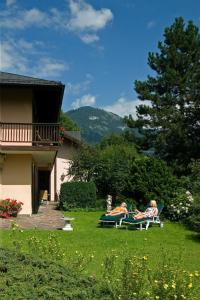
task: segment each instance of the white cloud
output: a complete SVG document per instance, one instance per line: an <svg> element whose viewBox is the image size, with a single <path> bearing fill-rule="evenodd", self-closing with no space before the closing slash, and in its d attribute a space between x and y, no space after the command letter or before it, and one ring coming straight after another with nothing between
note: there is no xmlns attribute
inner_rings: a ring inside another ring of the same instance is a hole
<svg viewBox="0 0 200 300"><path fill-rule="evenodd" d="M99 40L97 33L100 30L104 29L109 22L113 19L113 15L110 9L106 8L102 8L97 10L91 5L87 3L83 0L69 0L69 10L61 11L56 8L52 8L48 11L43 11L39 9L34 7L30 9L21 9L17 6L13 6L9 9L2 10L0 13L0 27L5 29L12 30L23 29L28 28L33 26L41 28L46 27L52 29L61 29L67 32L72 32L78 36L84 43L89 44L93 43ZM7 5L11 5L11 3L14 3L14 0L7 0Z"/></svg>
<svg viewBox="0 0 200 300"><path fill-rule="evenodd" d="M103 28L107 25L107 23L113 19L113 15L110 9L105 8L99 9L101 10L96 10L89 4L82 0L70 0L69 5L71 14L71 18L69 23L69 27L73 30L83 31L85 30L89 30L96 31Z"/></svg>
<svg viewBox="0 0 200 300"><path fill-rule="evenodd" d="M80 38L84 43L89 44L95 42L99 40L99 37L95 34L84 34L86 35L81 35Z"/></svg>
<svg viewBox="0 0 200 300"><path fill-rule="evenodd" d="M13 39L8 39L10 40L5 40L1 42L0 55L0 67L2 71L4 71L39 77L57 77L64 71L69 69L69 66L65 63L56 59L51 58L46 55L41 55L41 50L38 56L38 46L40 43L36 41L32 42L29 42L23 39L17 41Z"/></svg>
<svg viewBox="0 0 200 300"><path fill-rule="evenodd" d="M75 109L76 109L82 106L90 106L95 104L96 102L96 97L92 95L88 94L83 96L82 97L75 100L71 105L72 108Z"/></svg>
<svg viewBox="0 0 200 300"><path fill-rule="evenodd" d="M102 108L107 111L114 113L122 117L127 116L130 114L134 117L132 118L136 118L136 106L143 104L149 105L149 101L142 101L138 99L134 100L129 100L124 97L120 97L118 100L111 105L110 105L103 107Z"/></svg>
<svg viewBox="0 0 200 300"><path fill-rule="evenodd" d="M78 83L67 82L66 85L65 89L65 93L73 95L78 95L78 94L86 92L91 84L93 80L93 76L87 72L85 80L82 81Z"/></svg>
<svg viewBox="0 0 200 300"><path fill-rule="evenodd" d="M50 58L45 57L40 59L39 60L35 68L33 68L33 73L35 73L35 75L42 77L57 77L64 71L69 69L69 66L67 65L63 62Z"/></svg>
<svg viewBox="0 0 200 300"><path fill-rule="evenodd" d="M148 22L147 25L147 29L150 29L156 26L156 22L153 20L152 20Z"/></svg>
<svg viewBox="0 0 200 300"><path fill-rule="evenodd" d="M1 28L14 29L24 29L28 27L34 26L39 27L48 27L52 23L51 18L51 16L44 12L43 12L36 8L33 8L29 10L18 10L16 7L15 9L5 10L0 13L0 24Z"/></svg>
<svg viewBox="0 0 200 300"><path fill-rule="evenodd" d="M26 73L27 71L28 60L22 55L21 55L20 51L16 48L15 44L10 41L3 41L5 42L1 42L0 61L0 67L2 71L7 71L21 73Z"/></svg>
<svg viewBox="0 0 200 300"><path fill-rule="evenodd" d="M16 3L16 0L6 0L6 5L8 6L12 5Z"/></svg>

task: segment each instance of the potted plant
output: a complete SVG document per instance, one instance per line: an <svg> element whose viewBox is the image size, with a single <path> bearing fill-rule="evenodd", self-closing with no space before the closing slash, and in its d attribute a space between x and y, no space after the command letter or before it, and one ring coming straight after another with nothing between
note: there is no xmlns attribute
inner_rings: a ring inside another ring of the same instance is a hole
<svg viewBox="0 0 200 300"><path fill-rule="evenodd" d="M8 199L0 200L0 216L1 218L5 218L16 217L19 211L21 210L23 203L14 199L6 198Z"/></svg>

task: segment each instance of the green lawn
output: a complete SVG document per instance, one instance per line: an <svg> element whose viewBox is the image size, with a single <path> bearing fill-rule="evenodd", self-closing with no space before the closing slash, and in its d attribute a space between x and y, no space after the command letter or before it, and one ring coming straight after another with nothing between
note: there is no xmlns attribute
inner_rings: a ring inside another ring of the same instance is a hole
<svg viewBox="0 0 200 300"><path fill-rule="evenodd" d="M200 265L200 237L197 233L190 231L179 224L167 222L164 223L164 228L161 228L155 225L147 230L149 231L128 230L126 227L115 229L117 228L104 228L98 227L98 218L101 214L101 212L70 212L65 215L76 218L73 222L74 232L54 231L54 233L58 239L64 252L69 254L72 257L77 256L76 250L86 255L94 255L93 259L86 269L86 272L99 273L101 269L101 264L105 256L113 251L119 256L123 253L129 253L132 255L149 256L150 264L154 265L159 263L159 260L163 260L165 256L181 258L183 261L184 268L192 271L198 269ZM25 230L22 232L16 232L17 239L21 241L23 249L26 249L27 239L33 235L45 241L49 235L49 231L41 230ZM10 230L2 230L0 234L1 246L10 247L11 243Z"/></svg>

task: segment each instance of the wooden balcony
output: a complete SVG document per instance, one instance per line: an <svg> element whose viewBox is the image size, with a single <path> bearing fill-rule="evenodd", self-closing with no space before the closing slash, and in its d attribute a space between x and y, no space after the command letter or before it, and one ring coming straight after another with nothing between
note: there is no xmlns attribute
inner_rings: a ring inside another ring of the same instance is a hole
<svg viewBox="0 0 200 300"><path fill-rule="evenodd" d="M43 146L52 147L60 145L59 127L59 123L48 123L50 124L44 123L10 123L0 122L0 142L1 146L24 146L39 147Z"/></svg>

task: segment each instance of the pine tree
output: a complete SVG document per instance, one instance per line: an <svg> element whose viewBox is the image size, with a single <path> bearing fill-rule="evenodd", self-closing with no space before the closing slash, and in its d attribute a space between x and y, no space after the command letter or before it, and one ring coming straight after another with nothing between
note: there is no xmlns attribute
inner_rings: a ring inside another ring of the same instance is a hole
<svg viewBox="0 0 200 300"><path fill-rule="evenodd" d="M200 36L198 28L190 20L186 26L182 17L176 19L172 26L165 29L164 34L164 41L158 43L159 53L149 53L148 59L148 63L152 70L156 72L155 76L148 76L146 81L135 81L135 89L139 96L139 100L150 100L150 105L141 105L137 107L138 120L136 122L138 126L149 129L157 153L166 160L184 168L193 159L200 158ZM132 120L130 117L127 121L131 127Z"/></svg>

